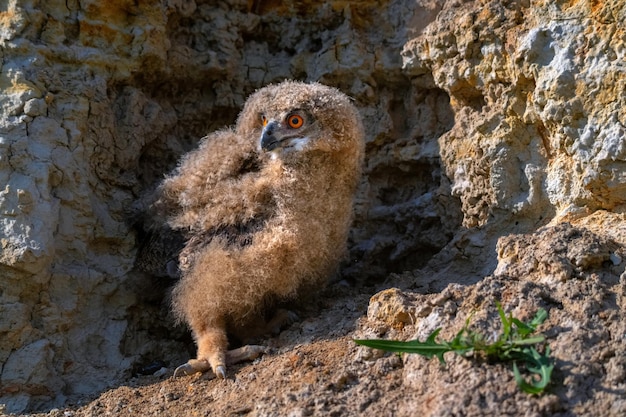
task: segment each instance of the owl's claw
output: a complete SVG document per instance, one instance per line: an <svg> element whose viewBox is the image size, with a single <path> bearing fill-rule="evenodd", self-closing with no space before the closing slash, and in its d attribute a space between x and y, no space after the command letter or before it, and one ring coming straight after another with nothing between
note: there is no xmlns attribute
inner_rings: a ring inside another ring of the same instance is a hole
<svg viewBox="0 0 626 417"><path fill-rule="evenodd" d="M208 362L209 361L195 359L191 359L186 363L179 366L174 370L173 379L182 376L191 375L199 372L203 373L211 369L211 367Z"/></svg>
<svg viewBox="0 0 626 417"><path fill-rule="evenodd" d="M225 379L226 377L226 368L223 366L217 366L216 370L215 368L215 373L217 377L221 379Z"/></svg>
<svg viewBox="0 0 626 417"><path fill-rule="evenodd" d="M196 368L192 365L186 362L185 364L178 366L175 370L173 374L173 378L178 378L178 377L191 375L195 373L208 371L208 369L200 368ZM217 367L214 373L218 378L222 379L226 379L226 368L223 366L217 366Z"/></svg>
<svg viewBox="0 0 626 417"><path fill-rule="evenodd" d="M210 369L203 366L198 366L189 362L182 365L178 366L175 370L173 374L173 378L178 378L178 377L191 375L200 372L204 372ZM221 379L225 379L226 375L226 370L225 366L217 366L214 372L217 377Z"/></svg>
<svg viewBox="0 0 626 417"><path fill-rule="evenodd" d="M246 361L250 361L255 359L261 355L267 353L268 349L264 346L256 345L247 345L226 352L226 360L228 364L234 364ZM191 359L190 361L177 367L173 374L173 378L191 375L200 372L202 373L212 369L208 361L195 359ZM217 365L214 370L215 376L221 379L226 379L226 366L222 365Z"/></svg>
<svg viewBox="0 0 626 417"><path fill-rule="evenodd" d="M178 377L190 375L196 372L189 363L185 363L185 364L178 366L175 370L173 374L173 378L178 378Z"/></svg>
<svg viewBox="0 0 626 417"><path fill-rule="evenodd" d="M201 368L197 368L189 363L185 363L185 364L178 366L175 370L173 374L173 378L178 378L178 377L191 375L195 373L208 371L207 369ZM217 366L215 373L216 376L221 379L225 379L226 375L226 368L223 366Z"/></svg>

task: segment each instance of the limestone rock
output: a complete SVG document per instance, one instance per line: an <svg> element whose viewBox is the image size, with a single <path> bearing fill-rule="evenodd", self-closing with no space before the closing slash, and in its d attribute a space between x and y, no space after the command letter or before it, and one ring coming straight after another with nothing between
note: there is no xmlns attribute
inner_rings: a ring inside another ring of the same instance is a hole
<svg viewBox="0 0 626 417"><path fill-rule="evenodd" d="M517 277L523 276L529 280L534 278L563 281L581 276L584 271L591 271L600 269L604 266L616 266L618 275L624 254L617 243L609 239L596 235L585 228L576 228L568 223L562 223L553 227L541 229L534 235L512 235L501 238L497 246L499 263L494 273L498 275Z"/></svg>
<svg viewBox="0 0 626 417"><path fill-rule="evenodd" d="M574 415L592 415L597 414L617 416L626 411L626 402L623 397L626 367L621 354L625 327L626 277L624 261L617 265L609 261L609 252L622 254L626 249L625 242L608 241L586 229L562 224L530 234L510 237L500 243L501 262L495 274L472 286L450 286L440 294L423 295L396 291L393 298L385 296L389 290L372 297L376 311L389 313L369 317L359 332L367 333L367 329L395 318L396 299L415 300L404 305L405 309L420 308L444 297L446 301L410 325L384 337L405 340L418 339L422 341L437 328L441 328L439 340L451 340L471 316L470 328L494 339L501 330L501 323L494 302L500 301L505 311L524 321L531 319L539 307L548 311L549 318L538 330L545 335L555 366L551 387L546 395L531 397L516 388L510 365L446 355L447 366L441 366L436 359L428 359L415 355L404 355L404 385L407 390L415 390L419 398L428 398L427 402L411 402L412 412L432 416L460 414L470 416L493 415L546 415L565 411Z"/></svg>
<svg viewBox="0 0 626 417"><path fill-rule="evenodd" d="M391 288L374 295L370 301L367 315L370 320L374 320L378 319L392 326L401 326L414 322L416 318L414 308L411 308L408 297L396 288Z"/></svg>
<svg viewBox="0 0 626 417"><path fill-rule="evenodd" d="M571 7L565 4L512 2L480 1L476 2L459 2L458 7L443 8L435 23L426 28L423 35L408 42L403 52L405 70L414 76L431 73L437 86L449 93L456 118L456 125L440 138L442 157L455 194L462 198L465 226L485 225L492 218L515 216L526 221L542 222L548 218L582 210L613 209L624 204L625 140L623 123L624 119L623 71L624 38L618 34L624 18L624 7L620 1L609 1L596 8L585 2Z"/></svg>

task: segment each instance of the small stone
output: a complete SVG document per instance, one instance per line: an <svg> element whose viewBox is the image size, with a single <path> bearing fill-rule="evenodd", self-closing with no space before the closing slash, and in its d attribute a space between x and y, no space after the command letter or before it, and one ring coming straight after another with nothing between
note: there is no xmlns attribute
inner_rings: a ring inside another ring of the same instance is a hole
<svg viewBox="0 0 626 417"><path fill-rule="evenodd" d="M34 98L27 101L24 105L24 113L29 116L35 117L36 116L45 115L47 111L47 105L45 99L40 99Z"/></svg>
<svg viewBox="0 0 626 417"><path fill-rule="evenodd" d="M380 292L371 297L368 309L368 319L373 320L381 320L393 326L397 325L410 324L415 323L415 309L411 304L408 296L400 290L396 288L391 288Z"/></svg>

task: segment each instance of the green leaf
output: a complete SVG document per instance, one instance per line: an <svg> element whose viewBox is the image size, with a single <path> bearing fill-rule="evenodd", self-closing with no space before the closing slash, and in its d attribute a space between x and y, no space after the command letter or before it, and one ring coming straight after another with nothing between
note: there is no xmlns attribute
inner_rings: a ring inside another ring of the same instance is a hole
<svg viewBox="0 0 626 417"><path fill-rule="evenodd" d="M480 344L482 340L481 335L471 332L467 328L468 323L466 323L466 327L462 328L451 341L447 343L451 350L460 355L464 355L474 350L476 346Z"/></svg>
<svg viewBox="0 0 626 417"><path fill-rule="evenodd" d="M414 353L422 355L428 358L437 357L441 363L445 363L443 355L445 353L453 350L448 343L438 343L434 340L441 330L440 327L430 334L424 342L420 342L419 340L414 340L405 342L388 340L354 340L355 343L369 347L393 352Z"/></svg>
<svg viewBox="0 0 626 417"><path fill-rule="evenodd" d="M532 337L521 339L515 339L511 341L511 344L515 346L521 346L537 344L545 341L545 336L541 335L540 335Z"/></svg>
<svg viewBox="0 0 626 417"><path fill-rule="evenodd" d="M536 312L535 316L532 320L528 325L535 329L540 325L548 318L548 314L546 310L542 308L541 308Z"/></svg>
<svg viewBox="0 0 626 417"><path fill-rule="evenodd" d="M530 383L525 380L520 373L516 363L514 362L513 367L514 377L517 384L523 391L532 394L542 394L550 382L552 373L554 366L551 362L549 356L550 351L549 347L546 347L546 352L542 355L533 347L527 348L526 363L526 369L531 373L539 376L538 380L531 377Z"/></svg>
<svg viewBox="0 0 626 417"><path fill-rule="evenodd" d="M513 325L514 323L516 327L516 333L521 336L524 337L534 332L535 328L523 322L516 318L512 318Z"/></svg>
<svg viewBox="0 0 626 417"><path fill-rule="evenodd" d="M496 304L497 310L499 315L503 326L502 329L502 334L500 339L508 340L511 333L512 325L512 321L510 320L511 316L507 317L504 311L500 302L496 300Z"/></svg>

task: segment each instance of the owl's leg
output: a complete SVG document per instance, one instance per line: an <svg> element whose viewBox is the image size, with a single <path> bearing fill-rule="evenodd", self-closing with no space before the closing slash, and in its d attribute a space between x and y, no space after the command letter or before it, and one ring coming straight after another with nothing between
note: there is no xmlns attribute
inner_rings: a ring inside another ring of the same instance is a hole
<svg viewBox="0 0 626 417"><path fill-rule="evenodd" d="M265 346L247 344L239 348L227 351L227 338L224 326L221 322L196 332L197 357L178 367L174 372L174 377L193 374L199 372L205 372L212 369L217 377L225 378L227 365L254 360L262 354L268 352ZM297 315L291 311L279 309L271 320L266 323L261 319L257 322L251 324L243 329L238 330L248 337L254 334L258 335L270 333L277 334L286 326L298 320Z"/></svg>
<svg viewBox="0 0 626 417"><path fill-rule="evenodd" d="M205 372L212 369L216 376L220 378L225 378L226 374L226 366L227 338L224 326L216 326L205 328L200 331L196 331L197 355L197 359L192 359L177 368L174 373L174 377L185 375L189 375L198 372Z"/></svg>

